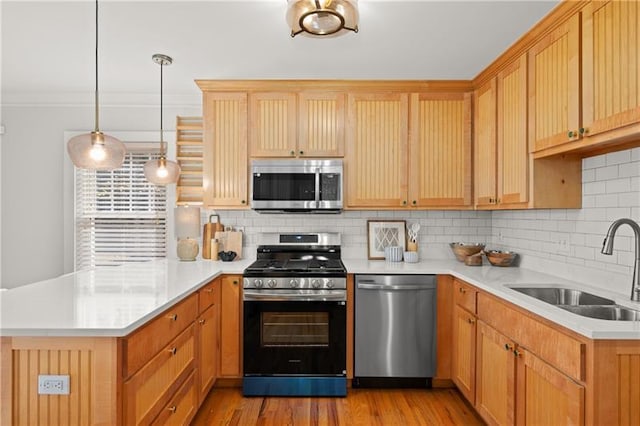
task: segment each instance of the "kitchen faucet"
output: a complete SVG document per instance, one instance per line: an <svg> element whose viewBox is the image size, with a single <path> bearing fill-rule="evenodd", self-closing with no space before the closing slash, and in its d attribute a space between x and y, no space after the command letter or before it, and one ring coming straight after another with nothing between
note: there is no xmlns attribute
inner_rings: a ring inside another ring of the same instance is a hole
<svg viewBox="0 0 640 426"><path fill-rule="evenodd" d="M631 292L631 301L640 301L640 276L639 272L640 262L640 226L633 220L626 218L622 218L614 221L611 225L603 242L601 253L607 255L611 255L613 251L614 237L617 230L622 224L627 224L633 229L635 236L635 257L634 268Z"/></svg>

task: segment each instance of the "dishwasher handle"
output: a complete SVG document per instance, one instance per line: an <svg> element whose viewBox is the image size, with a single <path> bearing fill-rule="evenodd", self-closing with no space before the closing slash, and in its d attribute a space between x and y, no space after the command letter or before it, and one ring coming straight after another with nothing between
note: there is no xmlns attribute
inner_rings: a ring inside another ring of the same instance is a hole
<svg viewBox="0 0 640 426"><path fill-rule="evenodd" d="M405 291L428 290L434 290L435 286L431 284L418 284L420 283L412 284L377 284L372 280L362 280L357 283L357 289L370 290L395 291Z"/></svg>

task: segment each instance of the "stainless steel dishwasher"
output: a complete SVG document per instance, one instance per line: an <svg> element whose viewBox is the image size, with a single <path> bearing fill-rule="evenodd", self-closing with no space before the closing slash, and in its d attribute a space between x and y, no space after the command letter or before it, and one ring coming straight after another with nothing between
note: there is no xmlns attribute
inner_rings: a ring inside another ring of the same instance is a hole
<svg viewBox="0 0 640 426"><path fill-rule="evenodd" d="M355 275L355 319L354 374L353 387L430 387L436 366L436 275Z"/></svg>

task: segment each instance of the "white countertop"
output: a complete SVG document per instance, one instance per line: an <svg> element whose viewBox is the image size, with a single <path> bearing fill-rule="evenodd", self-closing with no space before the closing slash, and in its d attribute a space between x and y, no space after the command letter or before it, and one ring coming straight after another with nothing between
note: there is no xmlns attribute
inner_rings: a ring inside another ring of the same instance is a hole
<svg viewBox="0 0 640 426"><path fill-rule="evenodd" d="M245 259L234 262L207 261L183 262L176 260L163 260L84 271L0 292L0 336L125 336L220 274L240 274L254 259ZM630 302L628 296L589 286L530 270L514 267L503 268L490 266L474 267L464 265L454 260L427 260L416 263L391 262L342 259L349 273L362 274L450 274L517 305L587 337L595 339L640 339L640 322L597 320L576 315L510 289L507 285L530 285L557 284L586 291L615 300L618 304L640 310L640 303Z"/></svg>
<svg viewBox="0 0 640 426"><path fill-rule="evenodd" d="M222 273L239 274L254 260L241 260L233 262L207 261L184 262L168 259L155 261L129 264L113 267L104 267L69 274L56 278L0 292L0 336L125 336L163 311L178 302Z"/></svg>

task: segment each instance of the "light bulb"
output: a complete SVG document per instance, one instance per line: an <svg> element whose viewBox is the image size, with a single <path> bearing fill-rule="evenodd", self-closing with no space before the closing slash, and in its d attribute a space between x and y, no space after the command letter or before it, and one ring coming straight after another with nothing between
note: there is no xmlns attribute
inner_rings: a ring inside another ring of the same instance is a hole
<svg viewBox="0 0 640 426"><path fill-rule="evenodd" d="M93 144L93 145L89 153L90 157L95 161L101 161L105 159L106 155L105 149L103 144Z"/></svg>
<svg viewBox="0 0 640 426"><path fill-rule="evenodd" d="M166 167L162 166L157 169L156 174L158 177L163 178L167 177L169 172L168 171Z"/></svg>

